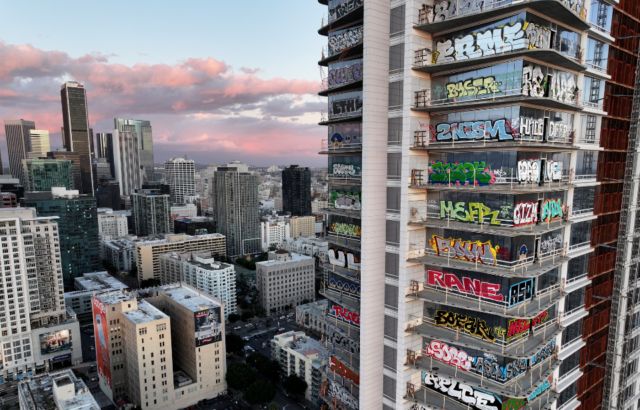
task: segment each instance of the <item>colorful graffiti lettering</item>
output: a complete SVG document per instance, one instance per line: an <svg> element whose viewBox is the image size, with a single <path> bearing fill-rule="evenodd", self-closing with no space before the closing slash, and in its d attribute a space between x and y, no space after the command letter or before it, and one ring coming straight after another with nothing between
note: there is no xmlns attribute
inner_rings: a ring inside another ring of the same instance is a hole
<svg viewBox="0 0 640 410"><path fill-rule="evenodd" d="M346 366L338 359L331 355L330 370L331 371L355 383L353 384L359 385L359 375L350 369Z"/></svg>
<svg viewBox="0 0 640 410"><path fill-rule="evenodd" d="M337 190L332 192L330 202L333 207L337 209L354 210L361 210L361 191L354 192Z"/></svg>
<svg viewBox="0 0 640 410"><path fill-rule="evenodd" d="M543 140L544 132L544 119L524 118L523 116L519 121L520 123L519 128L519 132L523 139L530 140L539 141Z"/></svg>
<svg viewBox="0 0 640 410"><path fill-rule="evenodd" d="M434 373L430 372L422 372L422 383L426 388L437 392L446 396L475 410L501 410L502 402L499 397L485 390L479 390L464 382L454 380L448 377L441 377Z"/></svg>
<svg viewBox="0 0 640 410"><path fill-rule="evenodd" d="M503 402L502 406L502 410L519 410L525 407L527 402L526 403L526 399L522 398L508 398L507 400Z"/></svg>
<svg viewBox="0 0 640 410"><path fill-rule="evenodd" d="M519 202L515 204L513 216L513 221L514 226L522 226L532 224L536 224L538 221L538 210L539 204L538 200L533 202Z"/></svg>
<svg viewBox="0 0 640 410"><path fill-rule="evenodd" d="M542 348L531 357L530 362L530 367L533 367L538 364L542 362L553 355L556 351L557 345L556 347L556 342L555 338L550 341Z"/></svg>
<svg viewBox="0 0 640 410"><path fill-rule="evenodd" d="M488 326L485 320L446 310L436 310L434 321L436 326L448 327L465 332L472 336L480 338L493 343L496 339L493 333L493 329Z"/></svg>
<svg viewBox="0 0 640 410"><path fill-rule="evenodd" d="M543 204L541 215L541 219L546 222L550 222L563 217L564 213L563 214L562 198L557 198L559 199L554 199L546 200Z"/></svg>
<svg viewBox="0 0 640 410"><path fill-rule="evenodd" d="M492 329L494 329L494 332L497 338L502 339L505 333L506 333L506 329L503 328L499 326L496 326Z"/></svg>
<svg viewBox="0 0 640 410"><path fill-rule="evenodd" d="M338 100L334 100L330 101L329 106L329 114L330 118L346 116L362 113L363 102L362 97L363 96L359 95L354 97Z"/></svg>
<svg viewBox="0 0 640 410"><path fill-rule="evenodd" d="M492 121L481 121L458 123L441 123L436 126L437 133L436 138L437 141L444 141L453 140L458 141L491 140L496 140L501 141L514 139L510 128L506 126L506 119Z"/></svg>
<svg viewBox="0 0 640 410"><path fill-rule="evenodd" d="M360 351L360 345L358 341L352 339L345 335L339 330L333 326L329 326L329 330L327 334L329 335L329 340L333 346L337 346L353 354L359 355Z"/></svg>
<svg viewBox="0 0 640 410"><path fill-rule="evenodd" d="M468 241L462 241L461 239L443 238L433 234L433 239L428 242L439 256L447 256L451 258L464 260L472 262L479 262L488 265L497 265L497 254L499 247L492 247L490 240L484 243L478 241L474 242Z"/></svg>
<svg viewBox="0 0 640 410"><path fill-rule="evenodd" d="M541 325L541 324L545 323L549 319L549 315L548 311L544 311L532 319L531 324L532 327Z"/></svg>
<svg viewBox="0 0 640 410"><path fill-rule="evenodd" d="M363 27L361 26L336 31L329 33L328 52L329 56L336 54L361 42L363 38Z"/></svg>
<svg viewBox="0 0 640 410"><path fill-rule="evenodd" d="M362 64L359 62L353 64L349 66L332 69L329 70L328 75L328 83L329 87L334 87L347 84L358 81L362 80Z"/></svg>
<svg viewBox="0 0 640 410"><path fill-rule="evenodd" d="M481 375L486 378L502 383L505 383L523 373L527 370L527 359L517 359L509 363L505 366L502 366L498 363L497 358L491 358L484 356L486 357L475 357L471 358L472 362L471 370L477 374Z"/></svg>
<svg viewBox="0 0 640 410"><path fill-rule="evenodd" d="M351 284L346 281L330 279L329 283L329 287L338 290L353 294L354 295L360 296L361 292L361 287L355 284Z"/></svg>
<svg viewBox="0 0 640 410"><path fill-rule="evenodd" d="M429 181L433 184L453 184L466 185L470 184L484 186L493 183L494 177L489 170L485 168L485 162L483 162L444 163L440 161L431 162L429 169Z"/></svg>
<svg viewBox="0 0 640 410"><path fill-rule="evenodd" d="M363 0L344 0L337 2L331 2L329 9L329 17L328 19L330 23L340 18L359 7L363 5Z"/></svg>
<svg viewBox="0 0 640 410"><path fill-rule="evenodd" d="M354 254L348 252L335 249L329 249L328 252L329 262L334 265L342 267L347 267L350 269L360 269L360 263Z"/></svg>
<svg viewBox="0 0 640 410"><path fill-rule="evenodd" d="M426 356L431 356L438 360L459 368L467 372L471 367L471 363L466 352L458 349L454 347L450 347L441 341L433 340L425 349Z"/></svg>
<svg viewBox="0 0 640 410"><path fill-rule="evenodd" d="M461 97L479 95L489 95L493 93L498 93L502 92L498 87L503 84L500 82L496 82L494 76L489 76L475 79L469 79L465 81L460 81L446 84L445 87L447 91L447 98Z"/></svg>
<svg viewBox="0 0 640 410"><path fill-rule="evenodd" d="M530 328L531 322L529 319L512 319L509 321L506 341L508 342L522 338L527 333Z"/></svg>
<svg viewBox="0 0 640 410"><path fill-rule="evenodd" d="M531 402L536 398L549 389L550 389L553 383L553 375L551 375L541 383L529 396L528 400Z"/></svg>
<svg viewBox="0 0 640 410"><path fill-rule="evenodd" d="M558 236L554 237L552 237L542 241L540 245L541 251L550 251L558 248L562 246L562 237Z"/></svg>
<svg viewBox="0 0 640 410"><path fill-rule="evenodd" d="M343 404L349 409L358 410L359 408L358 400L350 395L339 383L330 379L327 380L328 384L327 394L331 397L335 398Z"/></svg>
<svg viewBox="0 0 640 410"><path fill-rule="evenodd" d="M535 183L540 182L540 178L541 162L539 159L520 159L517 164L517 181L521 183Z"/></svg>
<svg viewBox="0 0 640 410"><path fill-rule="evenodd" d="M331 225L331 230L336 233L341 234L353 236L361 236L361 227L353 224L349 224L336 222Z"/></svg>
<svg viewBox="0 0 640 410"><path fill-rule="evenodd" d="M509 305L510 307L514 306L531 299L533 295L533 279L529 279L522 282L520 282L511 286L509 292Z"/></svg>
<svg viewBox="0 0 640 410"><path fill-rule="evenodd" d="M332 174L335 176L357 176L361 175L361 166L356 164L346 163L332 163Z"/></svg>
<svg viewBox="0 0 640 410"><path fill-rule="evenodd" d="M463 36L436 42L436 50L433 54L432 63L451 62L492 55L523 49L549 48L551 43L551 32L548 28L527 21L508 24L502 27L477 33L473 33Z"/></svg>
<svg viewBox="0 0 640 410"><path fill-rule="evenodd" d="M562 171L563 163L558 161L550 160L545 161L544 173L545 181L560 181L562 177Z"/></svg>
<svg viewBox="0 0 640 410"><path fill-rule="evenodd" d="M543 97L545 94L546 86L547 86L545 77L540 66L532 66L531 65L523 67L523 91L524 95L534 97Z"/></svg>
<svg viewBox="0 0 640 410"><path fill-rule="evenodd" d="M523 68L523 94L533 97L549 97L556 100L564 102L575 102L577 97L578 89L576 85L576 75L557 70L551 75L544 75L541 67L537 65L528 65Z"/></svg>
<svg viewBox="0 0 640 410"><path fill-rule="evenodd" d="M466 202L458 202L454 204L452 201L440 201L440 218L443 219L451 218L463 222L471 222L481 224L483 224L485 219L490 217L489 224L498 226L502 223L497 218L499 214L499 210L493 211L482 203L476 202L464 203ZM469 209L465 209L466 206Z"/></svg>
<svg viewBox="0 0 640 410"><path fill-rule="evenodd" d="M429 286L440 287L450 290L456 290L461 293L470 294L497 301L501 301L504 299L500 293L501 285L487 282L482 282L477 279L472 279L464 276L461 281L455 274L432 270L427 270L427 283Z"/></svg>
<svg viewBox="0 0 640 410"><path fill-rule="evenodd" d="M332 308L334 315L339 318L345 322L358 326L360 325L360 317L357 313L351 312L348 310L339 306L334 305Z"/></svg>

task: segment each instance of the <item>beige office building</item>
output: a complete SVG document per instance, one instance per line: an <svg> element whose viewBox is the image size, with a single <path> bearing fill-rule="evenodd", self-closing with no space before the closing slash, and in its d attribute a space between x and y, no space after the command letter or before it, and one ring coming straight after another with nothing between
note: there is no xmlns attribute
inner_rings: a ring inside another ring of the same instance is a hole
<svg viewBox="0 0 640 410"><path fill-rule="evenodd" d="M156 240L141 241L136 243L136 262L138 269L138 278L140 281L152 278L161 280L160 258L164 255L173 252L190 252L209 251L214 258L215 255L226 256L226 240L225 235L217 234L196 235L194 236L184 234L166 235L159 236Z"/></svg>
<svg viewBox="0 0 640 410"><path fill-rule="evenodd" d="M50 145L49 134L49 130L30 130L31 151L27 153L29 158L47 157L47 152L51 151Z"/></svg>
<svg viewBox="0 0 640 410"><path fill-rule="evenodd" d="M288 219L290 226L290 237L295 239L301 236L303 237L307 237L311 236L315 237L315 216L307 216L303 217L292 217Z"/></svg>
<svg viewBox="0 0 640 410"><path fill-rule="evenodd" d="M143 409L172 409L189 407L206 398L213 398L226 391L226 360L224 334L224 302L182 282L170 285L141 290L131 293L121 291L98 294L94 298L94 321L99 384L102 391L114 402L124 399Z"/></svg>

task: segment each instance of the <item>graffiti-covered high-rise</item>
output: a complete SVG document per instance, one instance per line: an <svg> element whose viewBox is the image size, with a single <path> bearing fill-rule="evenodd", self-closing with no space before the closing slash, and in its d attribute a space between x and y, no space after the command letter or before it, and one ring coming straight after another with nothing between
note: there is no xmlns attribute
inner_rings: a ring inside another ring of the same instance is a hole
<svg viewBox="0 0 640 410"><path fill-rule="evenodd" d="M408 409L595 409L601 406L609 346L607 329L613 312L614 272L625 175L627 143L636 60L613 45L617 24L635 36L637 7L600 0L456 1L368 0L318 0L329 8L319 33L329 38L319 63L327 73L320 95L328 96L328 106L320 124L329 128L322 152L328 156L330 195L327 231L331 244L322 293L329 299L328 318L361 345L358 359L335 348L343 363L348 359L360 378L358 386L329 371L329 379L321 393L327 407L336 408L342 402L359 408ZM629 393L623 408L628 408L634 395ZM638 49L637 37L626 50Z"/></svg>

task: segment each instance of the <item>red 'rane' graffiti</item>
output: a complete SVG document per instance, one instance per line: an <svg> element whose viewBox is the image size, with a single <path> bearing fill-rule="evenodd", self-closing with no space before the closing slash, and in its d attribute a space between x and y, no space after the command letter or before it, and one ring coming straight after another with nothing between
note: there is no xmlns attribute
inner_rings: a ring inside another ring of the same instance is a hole
<svg viewBox="0 0 640 410"><path fill-rule="evenodd" d="M333 306L332 309L335 316L339 318L348 323L359 326L360 324L360 317L357 313L351 312L348 310L339 306Z"/></svg>
<svg viewBox="0 0 640 410"><path fill-rule="evenodd" d="M503 296L499 293L501 285L481 281L477 279L472 279L464 276L461 283L460 279L455 274L432 270L428 270L428 285L433 286L439 286L451 290L455 290L456 287L460 293L470 294L497 301L503 301Z"/></svg>

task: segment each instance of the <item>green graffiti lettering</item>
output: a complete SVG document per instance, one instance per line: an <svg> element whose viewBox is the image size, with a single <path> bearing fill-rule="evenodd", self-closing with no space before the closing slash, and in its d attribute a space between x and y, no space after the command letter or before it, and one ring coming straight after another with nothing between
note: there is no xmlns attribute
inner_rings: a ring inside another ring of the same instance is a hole
<svg viewBox="0 0 640 410"><path fill-rule="evenodd" d="M486 223L484 218L490 218L489 224L498 226L501 225L501 221L497 220L500 212L499 210L493 210L482 203L478 202L472 202L468 203L462 202L453 203L452 201L448 201L440 200L440 219L451 219L463 222L479 223L477 224Z"/></svg>
<svg viewBox="0 0 640 410"><path fill-rule="evenodd" d="M495 181L495 176L486 167L484 161L478 162L448 163L444 163L440 161L436 161L431 163L429 171L429 181L433 184L447 184L449 183L463 185L473 184L483 186L491 184Z"/></svg>

